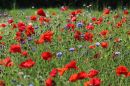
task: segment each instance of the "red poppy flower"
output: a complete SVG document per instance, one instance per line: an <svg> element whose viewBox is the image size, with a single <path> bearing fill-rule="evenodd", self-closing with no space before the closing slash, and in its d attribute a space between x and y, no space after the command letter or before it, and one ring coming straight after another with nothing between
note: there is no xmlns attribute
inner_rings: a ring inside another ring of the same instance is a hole
<svg viewBox="0 0 130 86"><path fill-rule="evenodd" d="M120 38L115 38L114 41L115 42L117 43L120 42Z"/></svg>
<svg viewBox="0 0 130 86"><path fill-rule="evenodd" d="M98 21L103 22L103 18L101 16L98 20Z"/></svg>
<svg viewBox="0 0 130 86"><path fill-rule="evenodd" d="M37 20L37 17L35 15L31 15L33 16L30 16L30 20L35 21Z"/></svg>
<svg viewBox="0 0 130 86"><path fill-rule="evenodd" d="M19 32L23 32L25 30L26 26L24 22L18 22L18 24L17 24Z"/></svg>
<svg viewBox="0 0 130 86"><path fill-rule="evenodd" d="M86 41L92 42L93 41L93 37L94 35L92 33L88 32L86 32L84 38Z"/></svg>
<svg viewBox="0 0 130 86"><path fill-rule="evenodd" d="M88 74L86 72L82 71L83 72L79 72L78 75L78 79L84 79L88 77Z"/></svg>
<svg viewBox="0 0 130 86"><path fill-rule="evenodd" d="M68 68L57 68L57 70L60 76L62 76L65 72L66 70L67 72Z"/></svg>
<svg viewBox="0 0 130 86"><path fill-rule="evenodd" d="M119 14L117 14L113 17L116 19L119 18Z"/></svg>
<svg viewBox="0 0 130 86"><path fill-rule="evenodd" d="M85 81L87 82L84 82L84 86L90 86L89 83L89 81Z"/></svg>
<svg viewBox="0 0 130 86"><path fill-rule="evenodd" d="M18 28L19 32L23 32L26 28L26 26L22 26Z"/></svg>
<svg viewBox="0 0 130 86"><path fill-rule="evenodd" d="M20 53L24 56L27 56L28 54L28 52L26 51L22 51L22 53Z"/></svg>
<svg viewBox="0 0 130 86"><path fill-rule="evenodd" d="M76 31L74 35L74 38L77 40L81 40L81 32L80 31Z"/></svg>
<svg viewBox="0 0 130 86"><path fill-rule="evenodd" d="M30 68L34 66L35 64L35 63L32 59L28 59L26 60L19 65L21 69L22 68Z"/></svg>
<svg viewBox="0 0 130 86"><path fill-rule="evenodd" d="M91 17L93 18L90 20L95 21L98 19L96 17Z"/></svg>
<svg viewBox="0 0 130 86"><path fill-rule="evenodd" d="M12 29L17 28L17 25L16 24L12 24Z"/></svg>
<svg viewBox="0 0 130 86"><path fill-rule="evenodd" d="M7 43L4 42L0 42L0 44L5 45Z"/></svg>
<svg viewBox="0 0 130 86"><path fill-rule="evenodd" d="M6 24L2 23L0 26L4 28L5 26L6 28Z"/></svg>
<svg viewBox="0 0 130 86"><path fill-rule="evenodd" d="M37 15L41 16L45 16L46 18L46 15L43 9L41 8L37 10Z"/></svg>
<svg viewBox="0 0 130 86"><path fill-rule="evenodd" d="M21 26L26 26L24 22L18 22L17 26L19 27L17 28L23 27Z"/></svg>
<svg viewBox="0 0 130 86"><path fill-rule="evenodd" d="M96 77L94 76L98 75L99 71L94 69L92 70L90 70L88 74L88 77L91 78Z"/></svg>
<svg viewBox="0 0 130 86"><path fill-rule="evenodd" d="M99 18L98 18L96 22L94 23L98 25L102 24L103 20L103 18L101 17Z"/></svg>
<svg viewBox="0 0 130 86"><path fill-rule="evenodd" d="M120 22L119 21L116 25L117 29L118 28L122 27L122 23Z"/></svg>
<svg viewBox="0 0 130 86"><path fill-rule="evenodd" d="M75 16L71 18L72 23L73 22L76 21L77 18Z"/></svg>
<svg viewBox="0 0 130 86"><path fill-rule="evenodd" d="M123 75L127 76L128 72L128 70L126 66L123 66L121 65L116 68L116 72L117 76L119 76L123 74Z"/></svg>
<svg viewBox="0 0 130 86"><path fill-rule="evenodd" d="M101 36L106 37L106 35L107 35L109 31L107 30L102 30L100 33Z"/></svg>
<svg viewBox="0 0 130 86"><path fill-rule="evenodd" d="M25 32L27 36L30 36L35 33L34 30L33 26L32 25L28 25L26 28Z"/></svg>
<svg viewBox="0 0 130 86"><path fill-rule="evenodd" d="M53 77L55 77L57 73L58 72L56 68L52 69L52 71L50 72L50 76Z"/></svg>
<svg viewBox="0 0 130 86"><path fill-rule="evenodd" d="M69 79L70 82L74 82L78 80L78 74L76 73L74 74L72 74Z"/></svg>
<svg viewBox="0 0 130 86"><path fill-rule="evenodd" d="M21 38L22 33L20 32L16 32L16 36L15 39L19 41L23 38Z"/></svg>
<svg viewBox="0 0 130 86"><path fill-rule="evenodd" d="M74 30L75 29L75 25L70 23L68 25L67 23L67 28L70 29Z"/></svg>
<svg viewBox="0 0 130 86"><path fill-rule="evenodd" d="M127 75L127 77L130 77L130 72L128 72Z"/></svg>
<svg viewBox="0 0 130 86"><path fill-rule="evenodd" d="M41 55L42 59L46 60L50 60L52 58L52 54L49 52L43 52Z"/></svg>
<svg viewBox="0 0 130 86"><path fill-rule="evenodd" d="M76 67L76 62L77 61L74 60L70 61L67 65L66 63L65 68L72 69L70 68L78 69L77 65Z"/></svg>
<svg viewBox="0 0 130 86"><path fill-rule="evenodd" d="M124 10L123 13L124 11L124 15L128 15L129 14L128 10Z"/></svg>
<svg viewBox="0 0 130 86"><path fill-rule="evenodd" d="M10 47L9 51L12 53L21 53L22 49L21 51L21 46L17 44L12 44Z"/></svg>
<svg viewBox="0 0 130 86"><path fill-rule="evenodd" d="M10 24L14 22L13 19L9 19L8 22Z"/></svg>
<svg viewBox="0 0 130 86"><path fill-rule="evenodd" d="M101 84L101 80L98 78L93 78L89 80L89 86L100 86Z"/></svg>
<svg viewBox="0 0 130 86"><path fill-rule="evenodd" d="M40 16L39 20L42 25L43 23L44 22L49 23L50 21L50 19L42 16Z"/></svg>
<svg viewBox="0 0 130 86"><path fill-rule="evenodd" d="M2 40L2 38L4 37L0 36L0 40Z"/></svg>
<svg viewBox="0 0 130 86"><path fill-rule="evenodd" d="M6 57L6 58L2 60L2 64L7 67L13 66L13 63L10 57Z"/></svg>
<svg viewBox="0 0 130 86"><path fill-rule="evenodd" d="M86 29L89 30L93 30L94 28L95 27L91 24L90 24L86 26Z"/></svg>
<svg viewBox="0 0 130 86"><path fill-rule="evenodd" d="M50 78L48 78L45 82L45 86L53 86L53 80Z"/></svg>
<svg viewBox="0 0 130 86"><path fill-rule="evenodd" d="M78 14L82 13L82 9L78 9L74 11L77 13Z"/></svg>
<svg viewBox="0 0 130 86"><path fill-rule="evenodd" d="M91 45L90 44L89 49L95 49L97 47L95 45Z"/></svg>
<svg viewBox="0 0 130 86"><path fill-rule="evenodd" d="M122 18L121 21L123 23L125 23L127 20L127 18Z"/></svg>
<svg viewBox="0 0 130 86"><path fill-rule="evenodd" d="M104 14L109 14L110 13L110 9L104 9L104 13L103 11Z"/></svg>
<svg viewBox="0 0 130 86"><path fill-rule="evenodd" d="M0 81L0 86L6 86L5 81L1 80Z"/></svg>
<svg viewBox="0 0 130 86"><path fill-rule="evenodd" d="M78 13L76 11L72 11L71 13L71 17L73 17L77 15Z"/></svg>
<svg viewBox="0 0 130 86"><path fill-rule="evenodd" d="M101 46L104 48L107 48L108 46L108 42L101 42Z"/></svg>
<svg viewBox="0 0 130 86"><path fill-rule="evenodd" d="M127 31L127 33L130 37L130 31Z"/></svg>
<svg viewBox="0 0 130 86"><path fill-rule="evenodd" d="M68 10L68 7L67 6L63 6L59 9L62 11L64 11Z"/></svg>
<svg viewBox="0 0 130 86"><path fill-rule="evenodd" d="M51 42L53 34L53 32L52 31L48 31L40 35L40 37L38 41L39 44L41 44L45 42Z"/></svg>
<svg viewBox="0 0 130 86"><path fill-rule="evenodd" d="M96 21L95 24L99 25L103 22L100 21Z"/></svg>

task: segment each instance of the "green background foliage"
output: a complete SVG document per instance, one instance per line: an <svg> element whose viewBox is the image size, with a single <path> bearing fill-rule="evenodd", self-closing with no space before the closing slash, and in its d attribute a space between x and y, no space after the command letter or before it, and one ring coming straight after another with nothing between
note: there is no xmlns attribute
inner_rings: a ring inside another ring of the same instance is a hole
<svg viewBox="0 0 130 86"><path fill-rule="evenodd" d="M55 7L65 5L75 7L80 7L84 5L82 4L90 5L88 4L93 4L93 6L95 6L99 8L100 9L101 9L106 6L110 6L114 8L116 8L118 6L128 6L129 8L130 4L130 0L0 0L0 8L15 8L15 7L19 8L32 7L30 6L41 7Z"/></svg>

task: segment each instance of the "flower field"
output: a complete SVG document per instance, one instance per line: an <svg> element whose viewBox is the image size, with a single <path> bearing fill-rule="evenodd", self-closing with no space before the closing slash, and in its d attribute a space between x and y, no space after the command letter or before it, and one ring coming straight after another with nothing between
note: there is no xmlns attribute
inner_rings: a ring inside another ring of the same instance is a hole
<svg viewBox="0 0 130 86"><path fill-rule="evenodd" d="M37 9L30 9L12 10L8 11L7 15L0 17L0 78L0 86L130 86L130 25L130 19L129 10L126 9L122 10L121 9L113 10L107 8L102 11L94 11L90 9L70 9L64 6L60 8L56 8L50 9L52 8L45 9L41 8Z"/></svg>

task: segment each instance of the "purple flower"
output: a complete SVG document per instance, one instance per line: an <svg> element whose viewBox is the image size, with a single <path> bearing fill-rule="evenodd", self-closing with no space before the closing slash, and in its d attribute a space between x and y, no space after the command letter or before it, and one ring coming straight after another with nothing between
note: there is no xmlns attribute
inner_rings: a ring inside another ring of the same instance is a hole
<svg viewBox="0 0 130 86"><path fill-rule="evenodd" d="M64 30L68 30L68 27L66 26L65 25Z"/></svg>
<svg viewBox="0 0 130 86"><path fill-rule="evenodd" d="M21 41L21 44L25 44L26 42L25 41Z"/></svg>
<svg viewBox="0 0 130 86"><path fill-rule="evenodd" d="M32 37L28 37L28 41L31 41L32 39Z"/></svg>

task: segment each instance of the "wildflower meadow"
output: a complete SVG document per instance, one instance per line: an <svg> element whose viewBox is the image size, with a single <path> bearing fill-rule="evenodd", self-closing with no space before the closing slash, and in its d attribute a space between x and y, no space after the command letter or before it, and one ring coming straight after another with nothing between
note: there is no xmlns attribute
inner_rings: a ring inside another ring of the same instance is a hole
<svg viewBox="0 0 130 86"><path fill-rule="evenodd" d="M59 8L37 8L33 7L28 9L19 9L9 10L2 14L0 18L0 86L130 86L130 25L130 18L129 9L125 8L126 9L117 9L113 10L110 8L104 8L103 11L91 10L91 5L87 7L79 9L73 9L66 6L63 6Z"/></svg>

